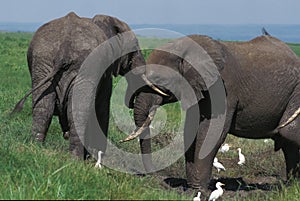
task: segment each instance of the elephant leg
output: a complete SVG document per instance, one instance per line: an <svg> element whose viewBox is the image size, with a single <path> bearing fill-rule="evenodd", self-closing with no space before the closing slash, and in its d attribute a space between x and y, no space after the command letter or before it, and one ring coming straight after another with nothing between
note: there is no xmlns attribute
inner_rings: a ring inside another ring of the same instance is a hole
<svg viewBox="0 0 300 201"><path fill-rule="evenodd" d="M70 134L69 130L70 130L67 116L67 112L61 109L58 115L60 125L63 132L63 136L65 140L68 140L70 136Z"/></svg>
<svg viewBox="0 0 300 201"><path fill-rule="evenodd" d="M211 119L210 116L209 111L204 111L210 108L207 104L202 104L204 105L200 106L201 116L197 113L197 109L193 108L188 110L186 116L185 133L184 137L186 154L185 152L187 182L189 187L200 189L204 194L208 192L208 184L209 184L212 172L212 167L213 161L220 147L225 140L231 124L234 112L233 107L226 113L226 117L224 125L216 125L214 119ZM211 149L208 153L204 158L200 158L200 151L202 147L204 142L208 136L206 136L211 126L221 126L221 133L215 136L219 138L210 146L205 147ZM200 118L200 123L195 121Z"/></svg>
<svg viewBox="0 0 300 201"><path fill-rule="evenodd" d="M279 139L276 144L280 144L278 146L280 149L281 147L284 154L286 163L286 168L287 178L290 178L292 176L296 177L300 177L299 170L300 170L299 165L299 160L300 154L299 156L300 138L300 126L299 128L300 123L300 119L299 114L295 119L285 126L281 128L278 130L279 134ZM280 121L280 125L286 122L295 112L299 107L300 103L299 97L300 93L295 93L290 100L286 110L283 115L282 119Z"/></svg>
<svg viewBox="0 0 300 201"><path fill-rule="evenodd" d="M80 138L77 132L75 124L74 119L72 108L72 91L68 94L67 111L67 118L69 130L69 151L71 155L78 159L85 159L86 155L86 152L84 146L84 139Z"/></svg>
<svg viewBox="0 0 300 201"><path fill-rule="evenodd" d="M194 165L195 152L196 146L195 148L197 134L199 129L199 111L197 110L196 106L192 106L194 107L188 109L186 113L186 117L184 131L184 145L185 153L186 173L188 186L189 186L193 188L199 188L200 184L198 177L199 174L195 172L195 163ZM201 186L206 186L205 184Z"/></svg>
<svg viewBox="0 0 300 201"><path fill-rule="evenodd" d="M79 159L85 159L86 154L83 142L78 135L77 131L76 130L75 123L73 119L72 110L72 101L70 101L68 104L67 110L69 126L69 150L72 156L74 156ZM68 99L70 100L72 99Z"/></svg>
<svg viewBox="0 0 300 201"><path fill-rule="evenodd" d="M295 177L299 178L300 177L299 170L300 172L299 164L300 158L299 151L299 147L293 143L291 142L286 141L285 143L284 141L284 147L283 145L282 150L284 154L286 166L286 173L287 179L289 179L293 177Z"/></svg>
<svg viewBox="0 0 300 201"><path fill-rule="evenodd" d="M97 140L99 144L97 145L97 149L102 151L105 152L107 144L107 137L109 124L110 104L110 100L112 92L112 80L110 76L109 78L105 78L103 79L98 87L97 91L97 95L95 105L96 113L99 124L102 131L101 135L99 137Z"/></svg>
<svg viewBox="0 0 300 201"><path fill-rule="evenodd" d="M44 87L33 92L32 97L32 129L32 133L33 139L42 142L45 140L47 132L51 123L52 117L54 113L56 95L52 86L48 85ZM47 87L46 89L44 88Z"/></svg>
<svg viewBox="0 0 300 201"><path fill-rule="evenodd" d="M79 159L85 159L86 155L85 149L83 143L79 137L76 131L74 121L70 119L69 120L70 124L69 137L70 147L69 145L69 150L71 154L72 155Z"/></svg>
<svg viewBox="0 0 300 201"><path fill-rule="evenodd" d="M144 165L146 173L150 173L150 172L154 171L155 167L154 169L152 158L151 149L151 144L150 131L149 127L147 128L146 128L140 137L140 144L142 156L142 161Z"/></svg>
<svg viewBox="0 0 300 201"><path fill-rule="evenodd" d="M208 128L210 124L210 120L207 119L202 121L197 132L196 137L191 145L186 152L185 157L186 155L186 166L187 182L190 187L205 190L207 190L208 184L209 184L212 172L212 168L213 160L217 153L220 147L225 140L228 131L223 131L220 138L215 146L211 147L211 151L205 158L201 159L199 158L201 148L206 135L204 134L208 132Z"/></svg>

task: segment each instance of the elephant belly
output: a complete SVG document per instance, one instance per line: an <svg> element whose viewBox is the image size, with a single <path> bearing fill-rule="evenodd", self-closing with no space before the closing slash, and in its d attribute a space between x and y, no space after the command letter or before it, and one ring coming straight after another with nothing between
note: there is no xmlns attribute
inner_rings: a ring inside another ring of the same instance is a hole
<svg viewBox="0 0 300 201"><path fill-rule="evenodd" d="M260 110L256 112L252 112L245 110L243 111L237 112L232 122L231 127L229 132L234 135L241 137L256 139L270 137L274 134L273 130L274 131L278 125L278 123L280 120L282 115L280 112L276 112L265 110Z"/></svg>

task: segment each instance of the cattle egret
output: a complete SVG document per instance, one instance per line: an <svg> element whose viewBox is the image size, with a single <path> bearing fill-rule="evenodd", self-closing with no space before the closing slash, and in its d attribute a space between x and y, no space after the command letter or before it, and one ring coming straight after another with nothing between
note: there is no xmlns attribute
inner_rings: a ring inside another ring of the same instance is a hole
<svg viewBox="0 0 300 201"><path fill-rule="evenodd" d="M101 156L103 152L101 151L102 150L98 151L98 157L97 161L95 165L96 168L102 168L101 161Z"/></svg>
<svg viewBox="0 0 300 201"><path fill-rule="evenodd" d="M213 166L218 169L216 170L219 172L221 170L225 171L226 170L224 166L219 162L218 163L218 159L215 157L214 159Z"/></svg>
<svg viewBox="0 0 300 201"><path fill-rule="evenodd" d="M231 147L229 144L225 143L221 148L220 150L222 153L227 152L228 152L230 147Z"/></svg>
<svg viewBox="0 0 300 201"><path fill-rule="evenodd" d="M220 187L225 185L224 184L220 182L218 182L217 181L216 186L217 189L215 190L210 194L209 201L214 201L216 200L223 195L223 189Z"/></svg>
<svg viewBox="0 0 300 201"><path fill-rule="evenodd" d="M239 162L238 163L239 165L243 165L245 162L245 157L241 152L241 148L236 149L238 150L239 158Z"/></svg>
<svg viewBox="0 0 300 201"><path fill-rule="evenodd" d="M196 197L193 198L193 201L201 201L200 196L201 196L201 192L198 192Z"/></svg>

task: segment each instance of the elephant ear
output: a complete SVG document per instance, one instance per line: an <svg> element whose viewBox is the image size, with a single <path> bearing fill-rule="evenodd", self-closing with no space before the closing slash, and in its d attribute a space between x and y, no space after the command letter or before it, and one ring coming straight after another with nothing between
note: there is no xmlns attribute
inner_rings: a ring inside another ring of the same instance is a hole
<svg viewBox="0 0 300 201"><path fill-rule="evenodd" d="M196 70L192 67L190 63L183 59L180 63L181 73L183 76L184 80L181 81L183 82L181 85L182 87L180 96L182 107L185 110L189 108L203 98L204 98L203 91L207 90L208 89L206 85L204 80L197 70ZM212 83L214 82L213 77L212 77L210 81Z"/></svg>
<svg viewBox="0 0 300 201"><path fill-rule="evenodd" d="M127 32L125 31L130 31L130 27L124 22L114 17L109 16L105 15L97 15L93 17L92 22L96 24L101 30L103 30L107 37L108 38L110 38L120 33Z"/></svg>
<svg viewBox="0 0 300 201"><path fill-rule="evenodd" d="M184 53L180 55L182 59L179 65L179 71L183 78L183 82L186 82L181 85L185 87L181 89L181 97L182 108L186 110L187 109L196 104L200 100L204 97L203 92L209 90L220 78L219 68L206 50L206 48L204 49L198 41L195 41L187 37L184 42L184 46L186 46ZM203 37L202 35L198 37Z"/></svg>
<svg viewBox="0 0 300 201"><path fill-rule="evenodd" d="M123 33L130 33L126 34L127 38L128 41L135 40L136 40L135 36L134 34L130 34L131 32L131 30L129 26L124 22L114 17L109 16L105 15L97 15L93 17L92 22L96 24L105 34L107 38L108 39L109 39L116 36L119 37L119 42L120 44L124 44L124 37ZM112 65L113 66L112 71L113 69L112 73L115 77L119 75L121 70L122 70L120 65L123 63L127 63L129 61L123 61L129 58L126 57L125 57L117 59ZM124 46L120 46L120 48L128 48L123 45Z"/></svg>

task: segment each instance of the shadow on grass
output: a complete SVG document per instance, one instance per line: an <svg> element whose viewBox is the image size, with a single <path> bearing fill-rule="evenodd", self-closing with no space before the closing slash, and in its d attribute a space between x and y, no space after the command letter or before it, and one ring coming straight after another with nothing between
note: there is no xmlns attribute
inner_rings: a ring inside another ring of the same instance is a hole
<svg viewBox="0 0 300 201"><path fill-rule="evenodd" d="M223 177L225 178L213 179L211 180L209 184L209 189L212 190L216 189L215 186L216 182L221 182L225 184L224 189L230 191L237 191L241 190L248 191L260 190L264 191L268 191L281 189L281 185L283 185L279 182L269 183L268 182L264 183L246 183L242 177L234 178L227 178ZM169 177L171 178L166 178L163 180L165 185L169 186L171 188L178 188L182 187L183 189L187 189L187 183L186 179Z"/></svg>

